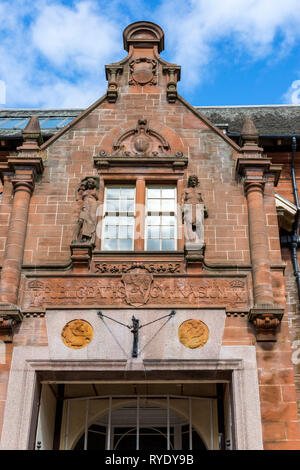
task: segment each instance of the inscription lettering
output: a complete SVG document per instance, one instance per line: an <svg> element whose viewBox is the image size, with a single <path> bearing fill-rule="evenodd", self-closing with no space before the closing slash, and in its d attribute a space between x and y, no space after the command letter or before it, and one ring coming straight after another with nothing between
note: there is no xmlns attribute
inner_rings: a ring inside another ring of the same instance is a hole
<svg viewBox="0 0 300 470"><path fill-rule="evenodd" d="M95 305L124 306L128 305L137 306L144 304L156 306L161 305L186 305L199 306L212 305L241 308L248 306L248 294L245 281L236 279L233 283L233 279L215 279L202 277L196 278L154 278L152 282L148 281L146 286L142 285L143 289L142 294L138 290L138 297L135 291L132 279L123 279L119 276L114 278L61 278L57 279L51 278L27 279L22 303L24 309L37 308L44 308L51 305Z"/></svg>

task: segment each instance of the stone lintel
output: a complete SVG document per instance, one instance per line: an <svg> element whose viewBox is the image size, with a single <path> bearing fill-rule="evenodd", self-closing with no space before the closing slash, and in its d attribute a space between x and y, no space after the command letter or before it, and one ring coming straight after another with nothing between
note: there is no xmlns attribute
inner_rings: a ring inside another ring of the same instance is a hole
<svg viewBox="0 0 300 470"><path fill-rule="evenodd" d="M94 156L94 162L97 167L104 168L115 165L126 167L131 166L138 167L143 166L141 167L147 166L151 163L151 166L163 166L163 167L172 165L173 167L180 168L185 168L188 163L188 157L184 156L179 156L175 154L174 156L164 156L160 157L146 156L136 156L130 157L114 155L108 155L104 157L98 155Z"/></svg>
<svg viewBox="0 0 300 470"><path fill-rule="evenodd" d="M258 342L262 342L271 341L273 342L277 341L276 334L277 328L280 324L284 314L284 309L280 307L270 306L256 306L250 309L248 316L249 321L255 326L256 332L256 337Z"/></svg>
<svg viewBox="0 0 300 470"><path fill-rule="evenodd" d="M13 337L14 329L18 323L22 321L23 317L22 312L18 306L10 304L0 303L0 335L3 341L7 343L13 342Z"/></svg>

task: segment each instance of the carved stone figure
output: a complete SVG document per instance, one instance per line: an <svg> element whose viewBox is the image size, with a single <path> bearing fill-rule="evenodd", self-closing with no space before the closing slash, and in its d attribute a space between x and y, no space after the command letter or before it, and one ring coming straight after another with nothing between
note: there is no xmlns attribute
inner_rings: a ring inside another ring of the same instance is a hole
<svg viewBox="0 0 300 470"><path fill-rule="evenodd" d="M204 246L204 216L207 216L207 211L205 207L199 187L198 177L195 175L191 175L188 180L188 185L183 194L182 201L182 208L184 221L185 237L185 246L187 250L201 250Z"/></svg>
<svg viewBox="0 0 300 470"><path fill-rule="evenodd" d="M97 213L97 203L98 199L96 182L94 178L88 178L82 181L78 189L78 199L80 203L80 210L76 227L74 233L73 242L90 243L94 243L95 237L97 219L96 215Z"/></svg>

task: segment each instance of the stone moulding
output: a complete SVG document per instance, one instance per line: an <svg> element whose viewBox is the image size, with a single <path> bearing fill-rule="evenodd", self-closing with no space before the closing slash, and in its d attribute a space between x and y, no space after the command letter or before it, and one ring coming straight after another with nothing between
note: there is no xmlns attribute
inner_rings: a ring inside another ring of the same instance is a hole
<svg viewBox="0 0 300 470"><path fill-rule="evenodd" d="M95 166L99 168L106 168L112 166L132 166L137 167L149 166L150 163L151 166L160 167L172 166L174 168L185 168L188 163L188 157L184 156L182 152L178 152L173 155L169 156L155 156L151 155L149 156L141 155L137 154L133 156L120 155L116 154L109 154L105 151L101 151L101 152L93 157Z"/></svg>
<svg viewBox="0 0 300 470"><path fill-rule="evenodd" d="M223 372L229 373L231 377L232 403L235 419L234 434L236 450L263 450L259 394L255 346L222 346L219 356L210 359L178 360L144 360L140 369L141 363L130 362L131 371L126 370L128 361L124 360L50 360L49 349L46 345L42 347L21 346L14 348L5 410L0 450L25 450L34 448L34 432L38 411L36 407L39 380L52 380L56 378L56 374L70 372L77 376L82 373L102 374L103 381L103 373L126 373L129 381L132 370L135 375L141 371L141 380L145 382L145 374L162 371L176 373L180 382L184 370L193 372L194 381L203 377L203 373L214 372L215 382Z"/></svg>

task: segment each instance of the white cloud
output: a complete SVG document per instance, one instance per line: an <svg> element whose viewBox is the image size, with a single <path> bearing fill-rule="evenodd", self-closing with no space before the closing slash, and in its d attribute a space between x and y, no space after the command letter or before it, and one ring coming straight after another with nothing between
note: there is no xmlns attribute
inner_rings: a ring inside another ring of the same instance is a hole
<svg viewBox="0 0 300 470"><path fill-rule="evenodd" d="M161 9L161 18L165 19L165 29L167 30L168 42L172 41L175 49L174 59L183 67L185 80L191 87L200 82L204 72L208 71L208 66L217 56L217 46L223 42L232 50L232 60L239 54L241 60L255 60L264 58L272 54L273 58L287 51L300 37L300 17L299 0L215 0L211 1L203 0L189 0L183 8L181 0L164 0Z"/></svg>
<svg viewBox="0 0 300 470"><path fill-rule="evenodd" d="M149 3L143 0L72 0L68 3L64 0L0 0L0 17L6 19L0 23L0 79L6 83L6 106L31 107L85 107L102 95L106 88L104 65L125 57L122 48L122 30L127 24L138 19L147 19L158 23L165 29L168 60L183 66L181 90L194 89L215 67L214 60L220 60L219 45L226 44L226 48L231 51L232 60L239 60L241 64L248 60L267 59L276 60L300 40L300 17L299 0L186 0L163 0L151 9ZM290 100L299 101L298 89L291 88ZM138 11L143 11L146 18L133 17L138 5Z"/></svg>
<svg viewBox="0 0 300 470"><path fill-rule="evenodd" d="M0 24L0 80L4 81L6 86L6 106L31 107L84 107L89 105L105 92L106 84L104 69L105 64L120 58L122 54L121 31L116 19L111 19L99 11L97 2L84 0L76 3L73 7L62 5L60 1L45 0L37 3L26 0L13 0L9 2L5 1L0 4L0 16L9 20Z"/></svg>
<svg viewBox="0 0 300 470"><path fill-rule="evenodd" d="M284 97L287 103L293 104L296 105L300 104L300 80L294 80L291 85Z"/></svg>
<svg viewBox="0 0 300 470"><path fill-rule="evenodd" d="M117 24L100 14L95 4L89 1L85 1L75 5L74 9L60 5L47 5L40 9L40 13L32 29L33 46L37 48L48 60L58 67L76 69L87 71L91 68L94 70L103 67L103 64L118 52L120 52L121 45L117 38L121 39L120 29Z"/></svg>

